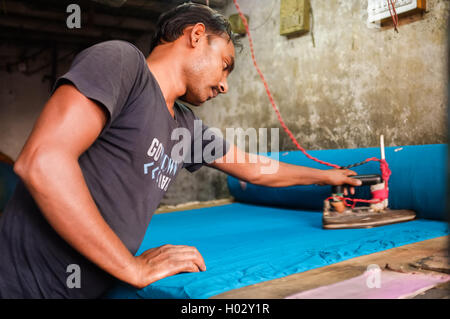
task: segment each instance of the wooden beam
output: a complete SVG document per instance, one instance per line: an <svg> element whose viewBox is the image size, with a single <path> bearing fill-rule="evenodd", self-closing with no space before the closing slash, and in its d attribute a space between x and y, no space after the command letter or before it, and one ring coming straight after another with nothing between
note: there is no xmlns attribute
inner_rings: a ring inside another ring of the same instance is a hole
<svg viewBox="0 0 450 319"><path fill-rule="evenodd" d="M130 17L120 17L89 11L84 12L82 9L81 19L82 21L82 25L87 25L88 22L97 26L106 27L117 29L122 29L125 31L137 31L146 32L154 30L156 21L149 19L142 19ZM35 9L33 9L21 2L14 2L10 0L4 0L4 4L7 12L0 15L13 16L17 16L35 18L65 22L68 15L65 11L50 11Z"/></svg>
<svg viewBox="0 0 450 319"><path fill-rule="evenodd" d="M142 6L130 7L125 5L120 8L103 5L93 1L87 0L79 0L75 2L80 6L82 14L90 12L97 14L103 14L117 18L121 18L125 17L130 18L134 18L142 20L147 20L154 23L162 12L149 10ZM27 6L29 11L35 11L59 13L67 14L66 11L67 6L73 2L72 0L42 0L38 1L32 0L17 0L13 2L21 3ZM8 7L6 6L6 12L8 12ZM0 11L1 13L1 6Z"/></svg>
<svg viewBox="0 0 450 319"><path fill-rule="evenodd" d="M38 18L19 18L3 15L0 19L0 26L18 29L31 34L37 30L56 35L63 35L68 37L73 36L82 36L94 38L100 38L121 39L129 41L141 36L142 32L132 34L126 31L103 27L89 26L83 26L79 29L68 29L65 22L56 22L52 20L46 20Z"/></svg>
<svg viewBox="0 0 450 319"><path fill-rule="evenodd" d="M152 11L160 14L169 10L177 5L177 4L173 3L173 1L163 1L163 2L152 0L129 0L121 7L124 9L137 9L141 10Z"/></svg>
<svg viewBox="0 0 450 319"><path fill-rule="evenodd" d="M103 37L96 37L82 34L74 35L69 37L64 34L56 34L37 30L27 33L22 30L15 28L0 26L0 39L5 42L11 45L14 44L21 47L42 47L42 45L47 45L55 42L73 46L87 47L96 43L108 40L111 38Z"/></svg>

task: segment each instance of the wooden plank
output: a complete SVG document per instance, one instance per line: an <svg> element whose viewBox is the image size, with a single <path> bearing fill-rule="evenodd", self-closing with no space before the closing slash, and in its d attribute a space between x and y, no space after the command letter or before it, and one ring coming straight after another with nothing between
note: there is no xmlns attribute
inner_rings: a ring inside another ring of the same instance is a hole
<svg viewBox="0 0 450 319"><path fill-rule="evenodd" d="M229 291L212 297L212 299L227 299L231 298L242 299L275 299L284 298L295 293L331 284L358 276L365 272L368 266L372 264L376 264L383 269L387 264L389 269L400 271L410 271L412 264L424 258L432 256L441 256L447 254L449 236L444 236L403 246L372 254L358 257L338 263L315 269L281 278ZM427 272L425 269L420 271ZM416 267L413 271L417 271Z"/></svg>
<svg viewBox="0 0 450 319"><path fill-rule="evenodd" d="M201 202L199 201L190 202L177 205L161 205L155 212L155 214L168 213L178 211L188 210L202 208L218 206L220 206L233 203L235 201L234 200L231 196L230 198L226 198L222 199L206 201Z"/></svg>
<svg viewBox="0 0 450 319"><path fill-rule="evenodd" d="M449 299L450 286L450 282L446 282L446 283L441 284L425 292L421 293L412 299Z"/></svg>

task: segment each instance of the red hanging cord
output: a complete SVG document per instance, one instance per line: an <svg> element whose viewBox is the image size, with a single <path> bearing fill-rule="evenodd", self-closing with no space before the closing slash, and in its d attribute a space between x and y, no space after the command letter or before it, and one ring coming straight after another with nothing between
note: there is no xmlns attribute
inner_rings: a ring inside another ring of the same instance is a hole
<svg viewBox="0 0 450 319"><path fill-rule="evenodd" d="M398 16L395 8L395 4L397 0L386 0L388 1L388 5L389 11L393 21L394 29L398 34L398 27L397 29L398 23ZM391 9L392 6L392 11Z"/></svg>
<svg viewBox="0 0 450 319"><path fill-rule="evenodd" d="M256 70L258 73L264 85L267 95L281 125L296 147L307 157L321 164L340 169L341 166L323 161L320 160L308 154L300 145L295 138L293 134L289 129L283 120L277 106L276 105L269 88L264 76L259 67L256 61L253 44L247 20L241 10L237 0L233 0L233 1L245 27L249 42L252 60ZM373 203L382 202L383 200L388 198L388 181L391 174L387 163L384 159L370 158L365 161L380 161L380 169L382 173L382 177L385 184L384 192L378 192L376 198L370 200L360 199L355 199L343 197L337 197L342 200L346 206L352 206L353 209L357 202ZM348 204L346 201L352 201L353 205ZM329 197L327 200L331 199L333 197Z"/></svg>
<svg viewBox="0 0 450 319"><path fill-rule="evenodd" d="M320 163L326 165L336 168L340 168L340 166L322 161L309 155L300 145L297 141L292 133L286 125L275 103L264 76L259 67L256 61L254 52L253 43L250 33L247 21L238 4L236 0L233 1L246 29L249 41L250 49L253 63L264 85L267 94L274 110L276 114L281 125L292 141L297 148L304 153L307 157Z"/></svg>

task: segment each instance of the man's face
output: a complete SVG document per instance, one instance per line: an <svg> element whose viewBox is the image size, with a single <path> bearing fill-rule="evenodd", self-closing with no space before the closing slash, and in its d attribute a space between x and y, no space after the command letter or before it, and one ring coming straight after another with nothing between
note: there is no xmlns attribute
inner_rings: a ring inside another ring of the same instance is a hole
<svg viewBox="0 0 450 319"><path fill-rule="evenodd" d="M198 106L210 99L215 97L220 93L225 94L228 90L227 78L234 66L235 51L233 43L226 36L208 35L204 35L199 41L198 45L192 53L192 56L188 58L185 73L187 86L186 94L180 98L180 99L193 105Z"/></svg>

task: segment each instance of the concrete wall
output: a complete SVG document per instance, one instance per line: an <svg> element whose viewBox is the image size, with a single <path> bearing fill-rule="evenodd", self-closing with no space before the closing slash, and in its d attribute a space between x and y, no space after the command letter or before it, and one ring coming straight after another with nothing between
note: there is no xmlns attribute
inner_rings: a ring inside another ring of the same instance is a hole
<svg viewBox="0 0 450 319"><path fill-rule="evenodd" d="M17 66L14 66L10 73L5 70L0 70L0 151L4 153L15 160L19 154L27 138L31 131L36 120L49 97L50 87L50 81L45 77L51 74L51 66L49 66L35 72L31 75L27 75L17 70ZM27 71L37 70L46 65L51 61L51 51L46 51L27 63ZM0 56L9 57L8 62L12 62L11 57L19 56L21 50L3 44L0 48ZM58 65L59 74L65 72L70 66L70 56ZM62 50L59 56L64 57L69 52ZM39 51L36 49L31 49L26 55Z"/></svg>
<svg viewBox="0 0 450 319"><path fill-rule="evenodd" d="M38 116L44 104L34 105L33 101L45 101L48 97L48 84L41 83L42 76L38 75L32 76L25 76L19 73L14 73L0 72L0 140L1 142L0 151L4 153L15 160L19 154L26 139L31 131L34 122Z"/></svg>
<svg viewBox="0 0 450 319"><path fill-rule="evenodd" d="M400 26L398 35L391 29L375 29L367 27L366 1L351 0L345 1L311 0L315 22L314 27L315 48L310 34L291 39L279 35L279 0L240 0L244 12L250 16L251 28L258 27L252 32L257 59L261 69L265 75L283 117L302 145L309 149L361 147L377 145L379 133L385 134L388 145L439 143L446 142L446 32L450 1L428 0L428 11L421 20ZM230 92L198 110L198 114L206 121L222 128L239 126L244 127L279 126L270 105L261 82L253 67L246 38L243 38L244 49L237 57L237 66L230 78ZM284 149L293 149L290 140L282 143ZM226 11L227 15L236 12L232 3Z"/></svg>
<svg viewBox="0 0 450 319"><path fill-rule="evenodd" d="M378 146L380 134L384 134L386 146L438 143L447 143L447 96L446 59L447 55L446 34L450 0L427 0L427 12L422 16L402 19L398 34L390 27L376 28L367 25L367 0L311 0L314 19L313 33L315 46L311 33L291 39L279 35L279 20L280 0L240 0L240 6L250 18L250 26L258 63L267 80L275 100L286 123L301 145L307 149L352 148ZM226 127L280 127L251 60L248 39L243 38L244 50L237 54L236 67L229 79L230 92L194 110L207 124L221 128L224 133ZM211 186L205 183L198 188L199 194L191 199L215 193L220 197L228 196L219 186L226 181L224 176L203 167L196 179L196 185L204 178L219 180L211 193ZM295 146L280 128L280 150L294 150ZM175 192L189 182L182 177L171 188ZM231 0L225 11L227 16L236 12Z"/></svg>

